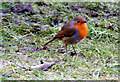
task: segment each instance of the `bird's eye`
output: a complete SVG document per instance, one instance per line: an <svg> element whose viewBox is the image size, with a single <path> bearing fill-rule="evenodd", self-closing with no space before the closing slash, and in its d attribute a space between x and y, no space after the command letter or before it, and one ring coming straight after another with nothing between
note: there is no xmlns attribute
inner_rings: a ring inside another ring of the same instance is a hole
<svg viewBox="0 0 120 82"><path fill-rule="evenodd" d="M77 21L78 24L80 21Z"/></svg>

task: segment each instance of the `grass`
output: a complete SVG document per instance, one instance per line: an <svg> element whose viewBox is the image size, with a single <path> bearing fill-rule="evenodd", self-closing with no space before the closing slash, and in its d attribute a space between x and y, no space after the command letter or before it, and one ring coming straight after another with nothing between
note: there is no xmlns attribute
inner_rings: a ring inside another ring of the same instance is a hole
<svg viewBox="0 0 120 82"><path fill-rule="evenodd" d="M89 11L92 9L95 9L95 7L100 6L100 9L97 13L101 14L101 12L106 14L106 13L101 7L107 6L108 7L104 10L107 10L107 8L112 8L111 13L116 12L117 14L117 10L115 12L115 8L118 9L119 8L117 4L107 3L52 3L44 3L44 5L41 4L39 7L36 3L32 3L32 8L37 11L36 13L32 15L28 15L23 13L19 15L14 13L10 11L10 8L15 6L17 4L21 4L19 3L14 3L10 2L12 3L2 3L4 15L1 17L5 19L3 21L2 19L0 30L0 64L1 68L0 71L1 77L2 75L1 80L39 80L43 79L50 80L62 80L60 79L69 80L79 80L83 79L88 80L118 80L118 72L119 74L118 66L119 68L118 58L119 32L119 25L117 21L117 16L115 16L108 18L106 17L104 18L100 16L96 17L92 17L88 14L93 14ZM88 21L89 33L86 39L82 42L75 45L74 45L78 55L72 57L70 54L73 50L69 44L68 49L68 53L65 53L64 44L60 41L55 41L49 44L47 50L38 50L37 52L36 48L41 49L43 44L47 42L49 40L53 38L60 29L62 25L71 20L74 16L84 16ZM63 59L62 61L57 63L49 69L46 71L37 70L27 71L20 68L14 64L10 62L11 60L17 63L22 66L26 66L24 67L28 68L31 66L40 64L41 59L42 60L48 62L50 62L57 59ZM75 7L79 6L80 5L82 6L78 9L84 8L84 14L83 12L81 13L77 11ZM33 22L41 24L40 25L40 27L31 26L31 22ZM112 23L114 29L112 30L108 28ZM87 14L86 14L85 10L86 10L91 13ZM99 25L97 26L99 27L95 27L95 24ZM103 26L107 26L104 29ZM5 21L6 18L8 22ZM89 7L86 5L89 4ZM52 6L49 5L52 4ZM25 3L28 4L30 3ZM40 14L37 13L42 13Z"/></svg>

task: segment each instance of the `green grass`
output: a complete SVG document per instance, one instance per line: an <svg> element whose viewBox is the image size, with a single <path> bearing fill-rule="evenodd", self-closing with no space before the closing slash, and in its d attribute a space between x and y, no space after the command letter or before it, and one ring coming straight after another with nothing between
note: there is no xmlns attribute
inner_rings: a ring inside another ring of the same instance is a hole
<svg viewBox="0 0 120 82"><path fill-rule="evenodd" d="M119 8L117 4L107 3L102 3L104 2L98 3L52 3L51 2L52 6L49 6L50 3L44 3L48 6L38 6L37 4L33 3L32 4L32 8L38 12L32 15L22 14L18 15L11 12L8 11L10 11L10 7L14 7L14 6L19 3L14 3L10 2L12 3L2 3L3 8L3 12L7 10L6 14L1 18L5 18L8 22L3 21L2 19L0 30L0 68L1 66L0 72L2 80L39 80L43 79L50 80L59 80L63 79L72 80L79 79L79 80L83 79L90 80L106 80L104 79L111 80L118 80L118 72L119 74L118 66L119 68L118 57L119 33L119 29L118 16L108 17L110 18L100 16L96 17L91 17L89 9L94 9L99 5L100 7L99 11L97 13L101 14L101 12L107 14L102 8L102 7L107 6L107 8L112 8L111 13L113 12L117 13L117 10L115 12L115 9L120 9ZM85 40L82 42L75 45L74 46L78 54L72 57L70 54L73 50L70 44L68 47L68 53L65 52L64 45L61 41L55 41L49 44L47 50L42 50L38 51L34 49L43 47L41 46L49 40L52 39L64 24L71 20L74 16L82 16L86 18L88 22L87 24L89 28L89 33ZM41 59L42 60L46 62L50 62L55 60L58 59L64 59L53 66L47 71L35 70L27 71L20 68L14 64L10 62L11 60L22 66L26 66L24 67L28 68L31 66L40 64ZM82 13L78 12L74 7L79 5L85 10L87 10L87 8L89 13L87 16L86 12ZM42 27L34 27L30 25L31 21L37 21L40 25ZM112 30L108 28L110 24L112 24L114 29ZM96 22L99 26L100 27L95 27ZM39 14L39 12L41 12L44 14ZM103 26L107 26L104 29ZM72 5L75 6L71 8ZM67 7L69 8L71 9L67 9ZM58 20L57 22L55 21ZM39 29L41 30L36 30Z"/></svg>

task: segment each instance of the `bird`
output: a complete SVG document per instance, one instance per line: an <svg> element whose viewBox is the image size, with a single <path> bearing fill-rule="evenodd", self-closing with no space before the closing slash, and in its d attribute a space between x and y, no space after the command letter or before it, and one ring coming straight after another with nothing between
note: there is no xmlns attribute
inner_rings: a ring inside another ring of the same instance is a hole
<svg viewBox="0 0 120 82"><path fill-rule="evenodd" d="M55 40L63 40L61 41L65 44L66 52L68 52L67 47L68 45L72 45L73 51L74 49L74 54L77 54L73 45L79 43L77 42L82 42L86 37L88 34L88 26L86 25L87 21L86 22L85 18L81 17L74 17L71 21L66 24L62 26L61 30L56 34L54 38L50 40L42 46L45 46L43 48L47 47L46 46L46 45Z"/></svg>

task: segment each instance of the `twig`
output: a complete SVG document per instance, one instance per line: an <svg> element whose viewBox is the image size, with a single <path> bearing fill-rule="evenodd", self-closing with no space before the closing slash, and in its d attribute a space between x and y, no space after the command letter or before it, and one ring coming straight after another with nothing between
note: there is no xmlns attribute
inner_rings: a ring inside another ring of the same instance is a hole
<svg viewBox="0 0 120 82"><path fill-rule="evenodd" d="M44 70L44 71L48 69L54 65L58 62L62 61L59 59L58 59L53 62L48 63L50 62L43 62L41 59L40 63L41 61L41 64L29 67L29 69L26 68L19 65L15 62L13 61L9 61L11 62L23 69L27 70L25 71L30 70L31 71L33 69L37 69Z"/></svg>
<svg viewBox="0 0 120 82"><path fill-rule="evenodd" d="M23 69L27 70L28 69L19 65L13 61L9 61L11 62Z"/></svg>

